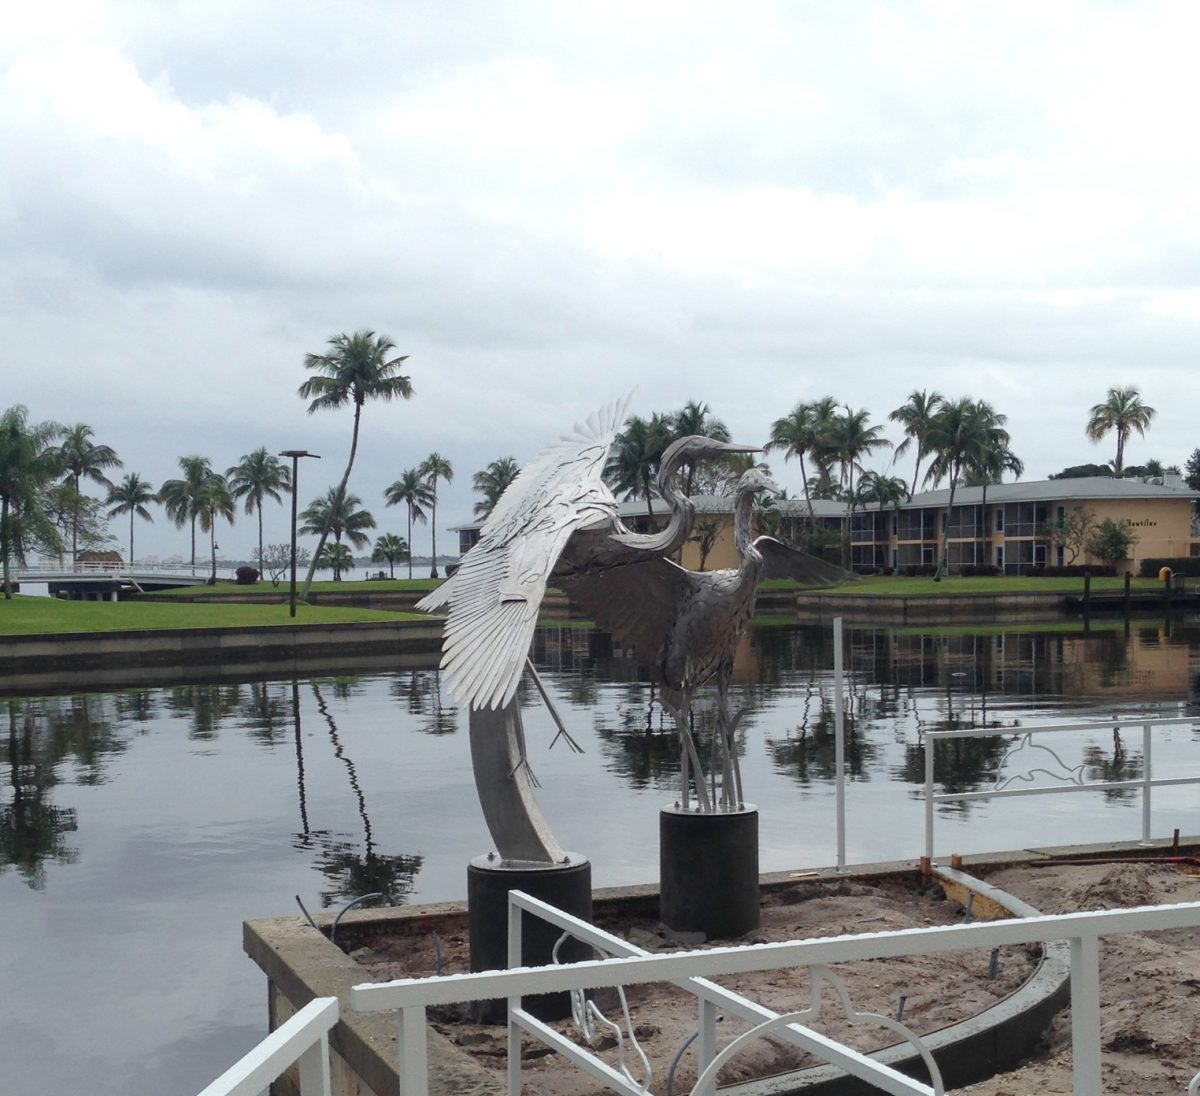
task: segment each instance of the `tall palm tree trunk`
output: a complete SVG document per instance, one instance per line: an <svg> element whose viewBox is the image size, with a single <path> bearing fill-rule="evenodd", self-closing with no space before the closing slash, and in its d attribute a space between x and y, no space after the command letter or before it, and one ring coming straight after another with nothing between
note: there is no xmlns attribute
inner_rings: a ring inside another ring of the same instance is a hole
<svg viewBox="0 0 1200 1096"><path fill-rule="evenodd" d="M130 511L130 542L129 567L132 571L134 559L134 520L136 507L132 507Z"/></svg>
<svg viewBox="0 0 1200 1096"><path fill-rule="evenodd" d="M815 517L804 459L803 451L798 454L806 504L809 526L815 526Z"/></svg>
<svg viewBox="0 0 1200 1096"><path fill-rule="evenodd" d="M949 531L958 475L958 469L953 467L950 482L950 492L947 506L944 516L944 530L937 531L939 534L934 543L940 545L938 552L934 578L939 581L947 572Z"/></svg>
<svg viewBox="0 0 1200 1096"><path fill-rule="evenodd" d="M259 567L263 568L263 515L261 499L257 504L258 516L258 559Z"/></svg>
<svg viewBox="0 0 1200 1096"><path fill-rule="evenodd" d="M78 485L78 476L72 475L73 490L72 501L72 565L76 566L78 559L77 540L78 536L80 501Z"/></svg>
<svg viewBox="0 0 1200 1096"><path fill-rule="evenodd" d="M408 577L411 582L412 578L412 558L413 554L412 545L412 523L413 517L411 504L407 506L408 512L408 519L407 526L408 534L407 538L408 548Z"/></svg>
<svg viewBox="0 0 1200 1096"><path fill-rule="evenodd" d="M431 530L431 546L432 550L431 571L430 577L433 579L438 579L437 560L436 537L436 487L435 485L431 506L431 516L430 520Z"/></svg>
<svg viewBox="0 0 1200 1096"><path fill-rule="evenodd" d="M13 596L10 566L10 544L9 515L10 507L8 495L0 496L0 553L3 557L3 591L5 600L11 600Z"/></svg>
<svg viewBox="0 0 1200 1096"><path fill-rule="evenodd" d="M352 437L352 443L347 465L339 486L330 512L331 516L339 510L342 504L352 467L355 459L358 441L361 410L361 404L356 401ZM299 598L301 600L307 599L320 555L324 548L330 531L328 522L321 535L309 566Z"/></svg>

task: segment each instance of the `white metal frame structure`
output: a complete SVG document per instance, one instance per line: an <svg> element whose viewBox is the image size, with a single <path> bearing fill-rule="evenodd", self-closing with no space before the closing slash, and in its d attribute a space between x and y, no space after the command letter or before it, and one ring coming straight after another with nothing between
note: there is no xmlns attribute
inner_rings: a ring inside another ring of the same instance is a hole
<svg viewBox="0 0 1200 1096"><path fill-rule="evenodd" d="M331 1096L331 1084L328 1034L339 1019L339 1003L337 997L321 997L313 1000L289 1019L228 1070L203 1090L198 1096L257 1096L293 1064L298 1064L300 1096Z"/></svg>
<svg viewBox="0 0 1200 1096"><path fill-rule="evenodd" d="M704 1072L693 1092L698 1096L711 1096L717 1057L715 1032L716 1006L754 1025L760 1035L769 1031L895 1096L938 1096L942 1091L935 1073L935 1088L918 1082L802 1025L800 1016L780 1016L706 980L710 977L764 970L800 967L814 968L842 962L1061 940L1070 944L1074 1089L1078 1096L1102 1094L1099 995L1098 941L1101 936L1136 931L1200 927L1200 902L1049 916L652 955L517 891L510 893L509 952L513 969L353 986L349 1006L363 1012L398 1010L401 1096L428 1096L425 1038L426 1009L431 1006L504 997L508 999L508 1087L510 1096L518 1096L521 1084L520 1032L532 1034L615 1091L638 1096L648 1091L648 1080L638 1083L529 1014L521 1005L523 995L659 982L675 983L697 995L700 1009L699 1062ZM519 966L522 912L542 917L581 939L615 953L616 957L562 966L523 968ZM1188 1091L1196 1096L1199 1074Z"/></svg>
<svg viewBox="0 0 1200 1096"><path fill-rule="evenodd" d="M1152 755L1153 732L1164 727L1194 725L1200 722L1196 717L1148 718L1115 716L1106 722L1087 722L1013 728L1005 727L939 730L926 730L924 747L925 765L925 854L932 863L934 856L935 808L942 803L1091 791L1137 789L1142 791L1142 811L1141 842L1148 845L1151 840L1152 788L1200 783L1200 776L1153 778ZM1015 750L1010 750L1004 760L1019 750L1030 749L1040 752L1049 768L1039 766L1024 773L1004 775L1002 766L994 787L983 791L948 793L934 793L934 760L936 743L953 739L1017 736L1020 740ZM1083 781L1083 765L1069 766L1049 747L1032 743L1035 736L1092 732L1109 733L1133 728L1142 730L1143 773L1138 779L1114 781ZM1015 780L1031 781L1038 772L1061 783L1050 786L1008 787Z"/></svg>

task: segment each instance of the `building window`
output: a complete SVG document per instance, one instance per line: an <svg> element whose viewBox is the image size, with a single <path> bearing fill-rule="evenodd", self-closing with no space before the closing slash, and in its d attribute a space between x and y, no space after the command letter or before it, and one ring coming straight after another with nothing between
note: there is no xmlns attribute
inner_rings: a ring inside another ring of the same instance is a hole
<svg viewBox="0 0 1200 1096"><path fill-rule="evenodd" d="M1004 511L1003 507L998 507L995 513L995 530L998 534L1004 531Z"/></svg>

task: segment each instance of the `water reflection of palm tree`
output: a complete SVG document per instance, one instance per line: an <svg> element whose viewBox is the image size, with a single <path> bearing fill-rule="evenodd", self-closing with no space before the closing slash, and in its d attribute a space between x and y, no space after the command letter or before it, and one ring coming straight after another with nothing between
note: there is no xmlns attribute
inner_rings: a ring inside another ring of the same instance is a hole
<svg viewBox="0 0 1200 1096"><path fill-rule="evenodd" d="M189 738L197 740L212 740L217 738L220 726L225 717L237 708L241 692L240 684L220 685L185 685L171 687L166 694L166 704L169 709L188 713L192 724L188 733Z"/></svg>
<svg viewBox="0 0 1200 1096"><path fill-rule="evenodd" d="M241 725L249 731L253 737L268 746L274 746L283 740L288 719L285 695L273 689L273 682L250 682L247 687L249 694L245 703L241 706L240 713L242 720Z"/></svg>
<svg viewBox="0 0 1200 1096"><path fill-rule="evenodd" d="M392 694L403 701L411 714L423 716L424 720L420 727L421 732L437 736L452 734L458 730L457 709L453 704L444 704L441 686L441 667L427 670L410 670L407 679L396 676L389 687Z"/></svg>
<svg viewBox="0 0 1200 1096"><path fill-rule="evenodd" d="M39 890L45 886L45 867L47 860L63 864L76 862L78 852L66 844L65 835L77 830L77 815L73 809L57 807L49 801L48 793L57 781L54 762L48 763L35 741L35 716L18 701L9 699L7 745L6 749L11 797L7 803L0 801L0 874L11 864L31 888Z"/></svg>
<svg viewBox="0 0 1200 1096"><path fill-rule="evenodd" d="M1113 746L1111 759L1100 746L1090 745L1084 748L1083 753L1086 779L1090 782L1101 782L1106 783L1139 779L1144 771L1144 758L1139 754L1128 756L1118 728L1113 729ZM1103 791L1104 799L1113 802L1127 800L1139 794L1138 789L1114 788Z"/></svg>
<svg viewBox="0 0 1200 1096"><path fill-rule="evenodd" d="M818 692L818 707L815 719L809 714L810 694L806 692L804 713L799 724L783 738L766 738L766 746L776 771L791 777L804 787L814 782L826 783L836 778L836 739L834 714L830 701ZM859 718L848 709L843 716L845 772L850 779L869 780L868 764L876 757L877 748L859 733Z"/></svg>
<svg viewBox="0 0 1200 1096"><path fill-rule="evenodd" d="M343 747L335 720L326 703L318 681L312 681L311 686L318 709L327 724L335 755L345 766L363 826L364 838L361 853L352 844L324 831L309 831L306 812L302 810L306 836L314 837L321 850L320 871L335 884L334 890L321 893L323 905L330 906L335 902L374 892L381 893L386 903L395 904L411 893L423 860L419 855L381 855L375 851L373 833L364 795L355 766ZM349 679L338 679L333 686L343 697L349 697L355 682ZM299 741L298 690L296 704L297 737Z"/></svg>

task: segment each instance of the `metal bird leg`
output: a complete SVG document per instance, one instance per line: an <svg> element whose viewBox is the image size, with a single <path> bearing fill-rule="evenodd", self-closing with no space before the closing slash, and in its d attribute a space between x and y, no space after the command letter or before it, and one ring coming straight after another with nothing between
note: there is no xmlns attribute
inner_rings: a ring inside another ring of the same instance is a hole
<svg viewBox="0 0 1200 1096"><path fill-rule="evenodd" d="M726 757L729 767L728 771L729 777L727 784L723 788L723 805L730 809L743 809L744 799L740 763L735 746L735 736L737 727L745 713L744 708L735 715L730 712L728 700L728 670L723 670L718 677L718 731L725 744Z"/></svg>
<svg viewBox="0 0 1200 1096"><path fill-rule="evenodd" d="M678 708L667 703L664 698L663 705L672 713L680 739L681 749L681 778L680 803L683 809L689 809L690 801L690 787L693 782L701 812L711 812L711 802L706 786L703 766L700 761L693 737L687 725L687 715L690 711L690 703ZM694 776L694 781L689 782L689 766Z"/></svg>
<svg viewBox="0 0 1200 1096"><path fill-rule="evenodd" d="M553 720L558 728L558 732L548 747L552 749L560 736L564 738L570 748L576 752L581 753L586 752L569 733L531 659L526 658L526 667L534 682L537 689Z"/></svg>

